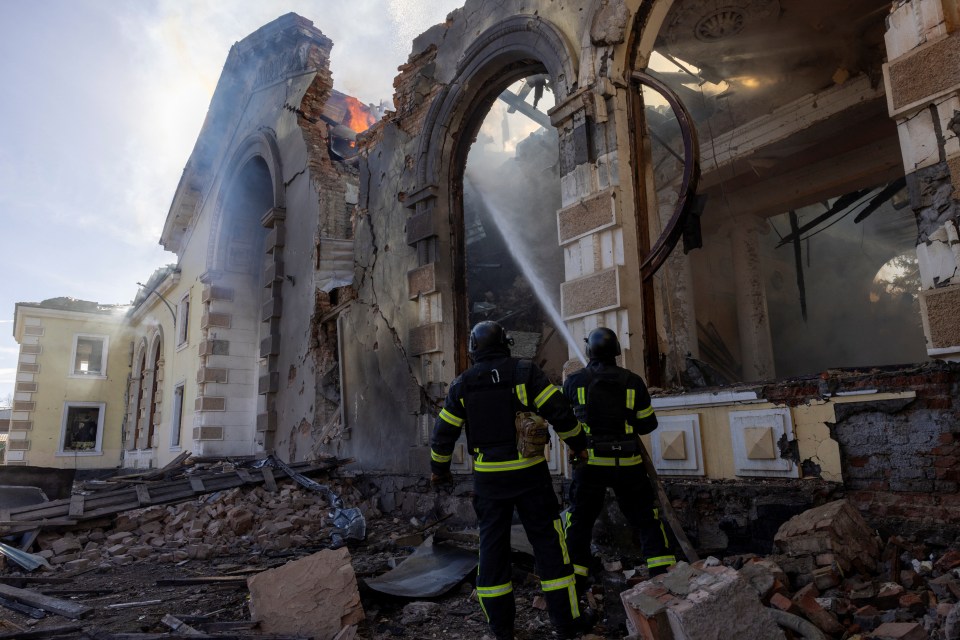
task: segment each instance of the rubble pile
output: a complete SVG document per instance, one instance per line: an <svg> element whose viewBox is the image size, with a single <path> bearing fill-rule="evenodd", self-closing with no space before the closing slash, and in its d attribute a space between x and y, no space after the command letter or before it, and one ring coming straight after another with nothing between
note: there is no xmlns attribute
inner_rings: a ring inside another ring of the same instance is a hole
<svg viewBox="0 0 960 640"><path fill-rule="evenodd" d="M37 538L40 554L55 567L78 570L102 564L121 565L141 561L172 563L190 559L207 559L251 551L283 552L287 550L331 546L331 537L338 531L331 519L331 506L325 496L287 482L272 493L262 487L242 487L210 494L191 501L165 506L157 506L121 513L109 528L100 527L70 532L43 532ZM348 479L330 487L345 503L357 506L366 519L380 517L375 499L365 499Z"/></svg>
<svg viewBox="0 0 960 640"><path fill-rule="evenodd" d="M960 552L951 549L934 552L924 547L912 547L893 535L884 546L855 509L845 501L837 501L802 513L783 525L775 538L779 553L765 557L746 555L725 558L722 562L712 557L693 564L680 563L668 573L636 584L621 594L631 637L649 640L694 640L712 637L701 628L706 620L713 629L741 629L736 637L865 640L960 640ZM757 630L773 619L781 627L781 631Z"/></svg>

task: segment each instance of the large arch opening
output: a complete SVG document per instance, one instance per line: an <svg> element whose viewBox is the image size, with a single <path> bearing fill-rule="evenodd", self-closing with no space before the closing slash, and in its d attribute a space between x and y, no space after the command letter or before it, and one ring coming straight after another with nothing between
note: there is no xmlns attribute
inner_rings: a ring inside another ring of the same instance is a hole
<svg viewBox="0 0 960 640"><path fill-rule="evenodd" d="M881 267L914 248L916 237L914 217L900 205L904 198L903 169L896 128L887 113L882 81L884 19L890 5L882 0L851 4L789 0L735 0L720 6L699 0L676 0L637 18L644 30L633 46L632 69L643 70L674 89L692 113L700 138L702 178L698 204L703 217L694 216L683 237L687 255L679 246L655 278L661 375L668 384L687 387L773 379L821 372L829 368L900 364L926 360L923 335L915 302L918 291L908 264L880 274ZM643 88L642 144L647 183L654 187L647 197L651 236L659 235L676 199L682 156L677 121L657 96ZM897 284L886 288L876 283L886 277Z"/></svg>
<svg viewBox="0 0 960 640"><path fill-rule="evenodd" d="M463 199L459 200L461 221L459 267L464 279L463 326L468 328L485 319L500 322L514 339L513 355L533 359L553 380L559 381L569 352L559 311L559 293L564 274L563 255L557 240L556 211L561 207L558 135L545 112L555 104L550 79L539 66L529 65L512 75L524 74L520 79L496 83L484 103L475 109L473 142L458 167ZM461 349L465 348L467 331L457 333Z"/></svg>
<svg viewBox="0 0 960 640"><path fill-rule="evenodd" d="M206 367L216 372L204 384L202 395L224 398L225 413L217 419L222 430L220 439L225 450L250 449L255 440L257 416L267 411L267 395L259 393L259 379L269 368L271 355L261 356L260 342L270 334L269 323L273 316L262 312L272 296L264 277L268 263L267 242L268 230L262 221L275 206L274 187L270 169L263 157L254 155L245 161L233 177L223 198L213 271L217 274L207 307L208 317L219 317L221 326L208 326L209 337L220 340L222 353L211 352L206 358Z"/></svg>

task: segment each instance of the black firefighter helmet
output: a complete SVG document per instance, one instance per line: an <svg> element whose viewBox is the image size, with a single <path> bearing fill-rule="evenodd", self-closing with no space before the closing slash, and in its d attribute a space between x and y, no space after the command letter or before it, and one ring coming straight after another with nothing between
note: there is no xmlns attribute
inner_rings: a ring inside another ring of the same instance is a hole
<svg viewBox="0 0 960 640"><path fill-rule="evenodd" d="M589 359L604 360L612 360L621 354L621 347L615 332L608 328L600 327L591 331L585 339L587 345L586 354Z"/></svg>
<svg viewBox="0 0 960 640"><path fill-rule="evenodd" d="M471 331L469 339L469 353L472 357L485 352L503 351L509 355L509 347L514 344L513 339L508 336L504 328L499 323L492 321L483 321L476 324Z"/></svg>

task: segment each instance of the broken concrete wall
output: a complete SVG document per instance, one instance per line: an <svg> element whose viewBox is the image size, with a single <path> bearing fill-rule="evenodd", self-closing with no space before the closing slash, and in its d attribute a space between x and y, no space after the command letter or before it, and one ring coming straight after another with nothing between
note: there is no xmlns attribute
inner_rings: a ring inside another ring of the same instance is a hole
<svg viewBox="0 0 960 640"><path fill-rule="evenodd" d="M960 214L960 176L960 71L960 33L957 21L958 8L955 0L912 0L896 4L887 22L886 47L889 61L884 68L889 113L897 122L911 205L917 220L918 232L917 252L923 289L920 295L922 317L928 352L931 356L954 360L960 359L960 317L950 311L960 300L960 240L956 231Z"/></svg>
<svg viewBox="0 0 960 640"><path fill-rule="evenodd" d="M314 339L315 285L326 273L322 237L349 244L352 233L350 217L357 189L357 171L330 158L327 120L322 118L333 89L328 60L332 44L310 21L290 13L265 26L232 47L201 132L171 206L161 243L179 256L180 286L171 296L195 289L190 322L194 328L187 348L170 349L166 365L175 373L164 380L164 398L174 399L172 384L184 376L197 379L195 402L188 401L182 421L196 453L216 455L244 455L267 449L292 462L313 456L314 431L322 418L315 403L320 382L316 365L318 344Z"/></svg>
<svg viewBox="0 0 960 640"><path fill-rule="evenodd" d="M590 34L595 9L615 17L628 13L623 2L597 3L575 10L555 2L511 0L497 3L472 0L414 41L414 52L396 80L395 110L364 141L360 202L356 223L357 300L342 314L346 427L349 439L338 442L340 454L356 457L365 469L426 472L428 461L427 439L448 383L467 366L465 343L468 331L463 266L463 231L460 175L473 136L488 106L508 83L527 75L549 73L557 105L551 112L560 140L561 205L566 208L606 190L607 220L579 237L563 238L565 267L566 282L561 312L575 337L602 323L620 333L630 365L641 367L641 347L629 343L641 334L638 311L632 324L627 310L639 310L639 291L630 284L639 267L629 165L616 151L630 132L626 123L627 88L607 82L588 88L580 84L583 77L595 82L598 72L622 79L623 54L615 64L609 57L616 46L624 47L625 38L606 26L612 18L599 18L593 45ZM606 277L611 287L590 286L587 277ZM591 292L586 302L578 291Z"/></svg>

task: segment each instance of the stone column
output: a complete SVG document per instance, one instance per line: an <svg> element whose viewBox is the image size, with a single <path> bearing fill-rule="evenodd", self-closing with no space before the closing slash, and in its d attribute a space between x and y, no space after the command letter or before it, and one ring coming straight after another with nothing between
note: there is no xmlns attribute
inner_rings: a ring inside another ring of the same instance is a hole
<svg viewBox="0 0 960 640"><path fill-rule="evenodd" d="M928 355L940 359L960 361L960 254L958 227L960 213L960 66L956 62L960 49L960 7L957 0L902 0L896 4L887 22L886 45L888 63L883 66L889 113L897 122L911 206L917 219L919 233L917 251L921 281L920 305Z"/></svg>
<svg viewBox="0 0 960 640"><path fill-rule="evenodd" d="M771 380L775 375L772 342L768 310L762 275L758 236L758 232L768 232L767 223L751 215L733 219L729 232L732 248L732 257L735 283L741 357L744 381Z"/></svg>

